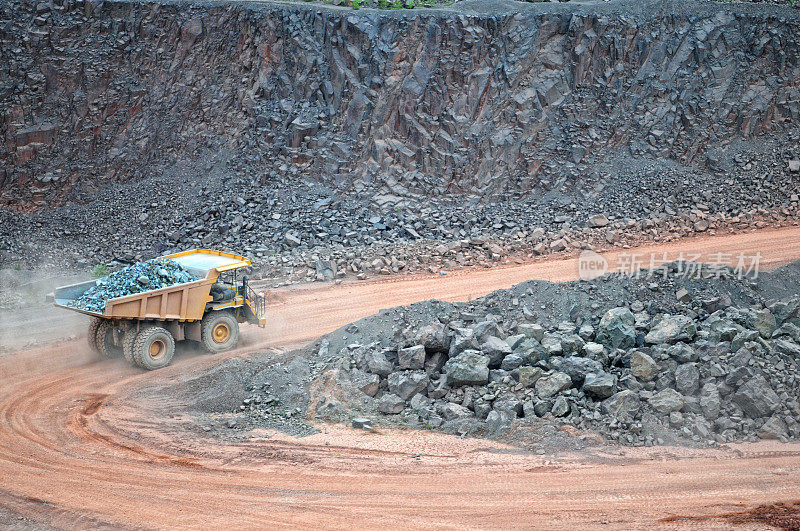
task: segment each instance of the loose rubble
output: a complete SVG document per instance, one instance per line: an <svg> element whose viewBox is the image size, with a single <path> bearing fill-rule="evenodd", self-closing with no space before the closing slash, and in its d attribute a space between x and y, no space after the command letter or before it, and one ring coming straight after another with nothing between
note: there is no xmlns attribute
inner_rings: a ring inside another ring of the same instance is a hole
<svg viewBox="0 0 800 531"><path fill-rule="evenodd" d="M797 292L800 262L754 279L738 279L731 270L711 272L700 265L697 279L679 276L685 265L672 263L655 275L637 278L613 274L596 280L558 284L527 282L468 303L454 304L432 301L384 311L326 336L306 353L313 369L308 374L310 398L303 418L344 422L362 426L398 425L480 436L508 437L525 444L525 433L535 433L546 425L570 425L580 433L597 432L605 439L629 445L688 444L710 445L761 439L793 440L800 437L800 297ZM247 404L266 400L263 392L248 397ZM678 290L685 290L690 296L674 297Z"/></svg>
<svg viewBox="0 0 800 531"><path fill-rule="evenodd" d="M156 290L183 283L195 281L198 277L189 272L176 262L170 259L159 258L136 264L123 268L95 281L95 285L79 297L69 302L69 306L83 310L101 313L105 312L106 302L111 299L152 290Z"/></svg>

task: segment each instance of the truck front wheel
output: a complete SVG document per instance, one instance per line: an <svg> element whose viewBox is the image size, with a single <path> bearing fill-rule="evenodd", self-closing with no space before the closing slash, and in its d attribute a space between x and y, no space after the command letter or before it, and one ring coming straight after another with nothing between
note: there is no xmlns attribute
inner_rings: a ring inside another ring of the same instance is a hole
<svg viewBox="0 0 800 531"><path fill-rule="evenodd" d="M235 347L238 342L239 336L239 328L237 320L230 312L224 311L211 311L202 319L201 336L201 342L206 350L213 353L221 352L229 350Z"/></svg>
<svg viewBox="0 0 800 531"><path fill-rule="evenodd" d="M175 352L175 341L171 333L162 327L156 326L143 328L137 333L131 349L134 362L140 367L149 370L155 370L165 367L170 364Z"/></svg>

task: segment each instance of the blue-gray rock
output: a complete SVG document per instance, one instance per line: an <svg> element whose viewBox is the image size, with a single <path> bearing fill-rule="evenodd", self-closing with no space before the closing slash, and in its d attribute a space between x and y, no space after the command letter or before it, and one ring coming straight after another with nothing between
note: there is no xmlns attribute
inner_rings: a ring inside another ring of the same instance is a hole
<svg viewBox="0 0 800 531"><path fill-rule="evenodd" d="M583 381L588 373L599 373L603 371L603 365L597 361L587 358L575 356L568 356L563 358L552 358L551 361L553 368L569 375L575 385L580 385Z"/></svg>
<svg viewBox="0 0 800 531"><path fill-rule="evenodd" d="M685 343L679 343L670 346L666 351L668 355L680 363L696 362L699 356L695 349L691 346Z"/></svg>
<svg viewBox="0 0 800 531"><path fill-rule="evenodd" d="M763 439L772 440L783 440L787 438L787 428L786 424L780 416L776 415L772 415L762 426L758 433L758 436Z"/></svg>
<svg viewBox="0 0 800 531"><path fill-rule="evenodd" d="M354 368L350 373L350 379L354 386L370 397L374 397L377 393L379 388L380 380L379 376L375 374L371 374Z"/></svg>
<svg viewBox="0 0 800 531"><path fill-rule="evenodd" d="M526 388L533 387L536 382L542 377L544 371L540 367L526 366L521 366L518 371L519 381L522 386Z"/></svg>
<svg viewBox="0 0 800 531"><path fill-rule="evenodd" d="M775 316L767 309L754 311L752 322L748 323L764 338L770 338L778 326Z"/></svg>
<svg viewBox="0 0 800 531"><path fill-rule="evenodd" d="M426 354L426 350L425 346L420 344L398 350L398 364L400 369L421 369L424 367Z"/></svg>
<svg viewBox="0 0 800 531"><path fill-rule="evenodd" d="M800 345L792 341L789 341L785 339L778 339L773 342L773 347L776 352L789 356L800 359Z"/></svg>
<svg viewBox="0 0 800 531"><path fill-rule="evenodd" d="M439 412L446 421L468 418L473 416L472 412L467 408L459 404L448 402L438 409Z"/></svg>
<svg viewBox="0 0 800 531"><path fill-rule="evenodd" d="M685 363L678 367L675 372L675 385L678 391L684 395L692 395L699 389L700 379L700 371L694 363Z"/></svg>
<svg viewBox="0 0 800 531"><path fill-rule="evenodd" d="M447 383L452 386L471 385L483 385L488 383L489 373L489 357L482 354L476 350L468 349L456 356L450 358L444 366L444 370L447 376Z"/></svg>
<svg viewBox="0 0 800 531"><path fill-rule="evenodd" d="M493 409L497 411L511 414L515 417L520 416L523 410L523 404L517 397L512 394L507 394L496 399L493 404Z"/></svg>
<svg viewBox="0 0 800 531"><path fill-rule="evenodd" d="M74 300L69 302L69 306L92 312L101 313L105 311L106 302L111 299L164 288L180 284L199 280L199 278L186 270L173 260L160 258L137 263L114 272L107 276L97 280L94 285L82 295Z"/></svg>
<svg viewBox="0 0 800 531"><path fill-rule="evenodd" d="M534 404L533 409L534 415L538 417L542 417L549 412L550 412L555 401L551 399L544 399L538 401Z"/></svg>
<svg viewBox="0 0 800 531"><path fill-rule="evenodd" d="M381 351L372 350L366 354L366 367L369 372L382 376L388 376L393 370L393 366L391 362L389 362L384 353Z"/></svg>
<svg viewBox="0 0 800 531"><path fill-rule="evenodd" d="M540 398L547 398L571 387L572 383L570 376L562 372L554 372L553 374L539 378L534 385L537 393Z"/></svg>
<svg viewBox="0 0 800 531"><path fill-rule="evenodd" d="M508 428L515 418L512 414L505 412L500 412L496 410L492 410L487 416L486 421L486 426L488 430L492 432Z"/></svg>
<svg viewBox="0 0 800 531"><path fill-rule="evenodd" d="M734 395L732 400L751 418L767 417L780 408L780 399L763 376L757 375L742 385Z"/></svg>
<svg viewBox="0 0 800 531"><path fill-rule="evenodd" d="M657 411L663 414L681 410L684 406L685 402L683 396L674 389L668 388L657 393L648 400L649 404Z"/></svg>
<svg viewBox="0 0 800 531"><path fill-rule="evenodd" d="M476 349L477 345L474 331L469 328L456 328L450 342L449 349L449 356L452 358L460 354L467 349Z"/></svg>
<svg viewBox="0 0 800 531"><path fill-rule="evenodd" d="M426 373L422 371L398 371L389 375L388 380L388 386L389 392L395 394L404 400L408 400L416 394L424 392L428 388L429 379Z"/></svg>
<svg viewBox="0 0 800 531"><path fill-rule="evenodd" d="M386 414L398 414L404 410L405 402L400 397L391 393L386 393L376 401L376 409L380 412Z"/></svg>
<svg viewBox="0 0 800 531"><path fill-rule="evenodd" d="M522 323L517 326L517 330L519 333L524 335L528 338L534 339L538 342L541 342L544 336L545 331L543 327L538 324Z"/></svg>
<svg viewBox="0 0 800 531"><path fill-rule="evenodd" d="M500 368L507 371L511 371L521 366L524 360L521 356L515 353L513 353L506 356L503 360Z"/></svg>
<svg viewBox="0 0 800 531"><path fill-rule="evenodd" d="M610 397L614 392L616 388L616 376L600 371L596 373L588 373L585 378L582 389L586 392L599 398L604 399Z"/></svg>
<svg viewBox="0 0 800 531"><path fill-rule="evenodd" d="M641 400L636 392L627 389L618 392L605 400L601 404L601 412L620 420L634 418L641 408Z"/></svg>
<svg viewBox="0 0 800 531"><path fill-rule="evenodd" d="M480 346L480 350L484 353L483 354L489 357L489 367L494 368L499 368L505 356L512 353L512 349L506 342L506 341L495 336L488 336Z"/></svg>
<svg viewBox="0 0 800 531"><path fill-rule="evenodd" d="M699 404L705 417L709 420L713 421L719 417L721 406L721 397L717 386L713 383L706 383L701 390L699 400Z"/></svg>
<svg viewBox="0 0 800 531"><path fill-rule="evenodd" d="M684 315L665 315L658 321L652 324L651 329L645 337L645 342L652 344L671 344L680 341L689 341L697 334L697 328L694 322L688 317Z"/></svg>
<svg viewBox="0 0 800 531"><path fill-rule="evenodd" d="M563 417L570 413L571 408L568 400L563 396L558 396L555 401L551 409L551 413L556 417Z"/></svg>
<svg viewBox="0 0 800 531"><path fill-rule="evenodd" d="M596 338L596 342L611 348L619 348L626 349L635 346L635 319L633 314L628 308L618 307L607 311L601 319Z"/></svg>

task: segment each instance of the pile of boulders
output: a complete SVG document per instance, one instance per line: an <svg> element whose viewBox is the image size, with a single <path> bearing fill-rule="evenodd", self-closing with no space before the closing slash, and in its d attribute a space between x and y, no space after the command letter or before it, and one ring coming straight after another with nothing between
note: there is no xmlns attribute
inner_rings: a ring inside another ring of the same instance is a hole
<svg viewBox="0 0 800 531"><path fill-rule="evenodd" d="M199 279L176 262L170 259L160 258L139 263L123 268L95 281L95 286L93 286L79 297L69 302L69 306L83 310L102 313L105 309L107 301L111 299L148 291L161 289L178 284L195 281Z"/></svg>
<svg viewBox="0 0 800 531"><path fill-rule="evenodd" d="M639 301L593 314L590 309L578 319L545 326L527 320L511 323L492 313L471 323L462 318L393 331L397 346L383 347L379 343L346 345L335 355L325 352L331 361L318 380L336 384L319 386L315 411L318 417L342 418L344 406L353 416L462 433L497 434L514 425L545 419L599 432L613 440L635 445L663 444L678 441L712 444L760 438L786 440L800 437L800 299L796 298L758 307L729 307L701 314L687 307L683 313L652 313ZM330 348L323 342L321 351Z"/></svg>

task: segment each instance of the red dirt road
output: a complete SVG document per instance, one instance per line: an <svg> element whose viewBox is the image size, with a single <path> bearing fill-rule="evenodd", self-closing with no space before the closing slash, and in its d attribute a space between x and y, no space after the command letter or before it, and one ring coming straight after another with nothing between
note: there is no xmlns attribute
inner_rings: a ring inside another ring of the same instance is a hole
<svg viewBox="0 0 800 531"><path fill-rule="evenodd" d="M708 451L673 448L632 449L579 455L537 456L497 443L422 432L392 431L364 433L337 426L323 426L324 432L301 440L275 433L262 439L231 441L195 428L181 414L181 403L154 403L146 389L174 382L222 360L269 347L298 345L379 309L430 298L464 300L531 278L563 280L577 276L577 264L569 261L545 261L539 263L482 270L464 270L441 277L412 277L328 286L310 286L281 290L270 309L274 324L265 330L247 329L243 349L220 356L183 356L167 369L146 374L119 361L94 361L85 351L80 340L0 355L0 525L31 524L83 527L223 527L231 524L252 527L459 527L632 528L729 527L727 520L669 518L675 516L721 515L763 504L800 500L800 444L761 443ZM791 228L715 238L702 238L640 249L636 252L762 252L762 265L773 266L800 257L800 228Z"/></svg>

